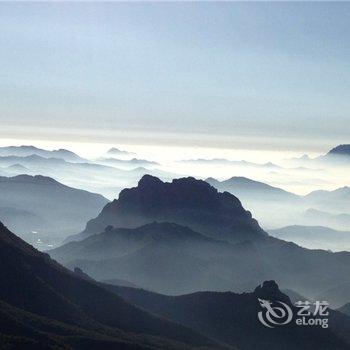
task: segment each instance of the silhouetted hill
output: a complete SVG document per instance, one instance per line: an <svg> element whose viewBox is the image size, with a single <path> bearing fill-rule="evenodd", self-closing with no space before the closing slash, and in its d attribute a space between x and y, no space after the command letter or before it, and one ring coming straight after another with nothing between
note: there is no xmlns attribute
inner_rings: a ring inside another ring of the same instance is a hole
<svg viewBox="0 0 350 350"><path fill-rule="evenodd" d="M328 289L324 290L317 295L315 296L318 298L323 300L327 300L336 308L341 306L347 303L349 303L350 297L350 282L347 278L346 281L342 281Z"/></svg>
<svg viewBox="0 0 350 350"><path fill-rule="evenodd" d="M83 227L87 220L98 213L108 201L100 195L81 190L75 189L64 185L49 177L39 176L20 175L13 177L0 177L0 218L10 228L17 231L22 237L32 243L36 244L38 239L47 243L54 243L63 240L66 236Z"/></svg>
<svg viewBox="0 0 350 350"><path fill-rule="evenodd" d="M273 278L280 281L282 288L296 290L310 299L321 292L350 281L350 252L335 253L319 250L309 250L272 237L234 244L209 238L190 229L177 224L163 223L152 223L141 227L132 229L115 229L109 225L102 233L90 236L80 241L71 242L48 252L56 259L70 268L80 267L91 276L98 280L117 279L126 280L143 288L163 293L181 294L201 290L228 290L243 291L251 288L263 279Z"/></svg>
<svg viewBox="0 0 350 350"><path fill-rule="evenodd" d="M215 158L211 159L193 159L183 160L179 162L187 164L204 165L226 166L256 168L270 169L273 170L278 169L281 167L271 162L264 163L262 164L250 162L243 160L238 161L236 160L231 160L223 158Z"/></svg>
<svg viewBox="0 0 350 350"><path fill-rule="evenodd" d="M115 166L120 168L129 169L135 169L135 167L140 167L151 168L157 165L160 165L156 162L142 159L131 158L133 159L125 159L109 158L101 157L97 159L94 161L100 164L111 166Z"/></svg>
<svg viewBox="0 0 350 350"><path fill-rule="evenodd" d="M0 156L12 156L25 157L35 155L46 158L58 158L63 159L67 161L74 162L80 162L87 161L76 154L68 150L64 149L55 150L51 151L42 149L32 146L9 146L7 147L0 147Z"/></svg>
<svg viewBox="0 0 350 350"><path fill-rule="evenodd" d="M233 242L262 239L267 235L259 226L256 220L252 219L251 213L245 210L238 199L227 192L220 193L206 182L189 177L174 180L170 183L163 182L159 179L145 174L139 182L137 187L122 190L118 199L105 206L100 214L94 219L89 221L84 231L73 239L81 239L95 233L102 232L108 226L132 228L155 221L165 221L187 226L196 231L216 239L223 239Z"/></svg>
<svg viewBox="0 0 350 350"><path fill-rule="evenodd" d="M348 156L350 156L350 144L343 144L335 147L328 152L328 155Z"/></svg>
<svg viewBox="0 0 350 350"><path fill-rule="evenodd" d="M13 234L0 223L0 278L1 282L0 295L0 334L1 344L6 344L7 348L44 349L167 349L185 349L189 347L211 346L215 348L221 348L218 344L185 327L154 316L134 306L96 284L69 271L50 259L48 255L39 252Z"/></svg>
<svg viewBox="0 0 350 350"><path fill-rule="evenodd" d="M292 225L294 226L289 226L278 229L267 231L273 236L287 241L291 241L304 247L311 249L329 249L333 251L350 251L350 232L344 231L340 231L334 230L330 228L321 226L310 226Z"/></svg>
<svg viewBox="0 0 350 350"><path fill-rule="evenodd" d="M132 152L127 151L118 149L119 148L112 147L106 152L106 156L112 156L110 157L118 156L116 157L123 156L130 156L135 154Z"/></svg>
<svg viewBox="0 0 350 350"><path fill-rule="evenodd" d="M320 327L305 327L297 326L293 321L289 324L270 329L260 323L257 316L261 308L258 298L271 301L282 301L291 307L295 312L293 320L295 319L296 309L292 304L288 296L282 293L274 281L266 281L252 293L237 294L230 292L201 292L178 296L169 296L132 288L111 286L104 287L121 296L126 300L153 313L174 321L188 326L211 337L233 345L242 350L275 350L284 349L288 350L303 349L331 349L349 349L350 336L346 332L350 332L350 319L336 312L332 312L330 318L331 329L324 329Z"/></svg>
<svg viewBox="0 0 350 350"><path fill-rule="evenodd" d="M91 236L82 241L69 243L48 252L51 256L70 268L78 266L95 278L100 280L109 279L116 279L126 280L149 289L163 291L169 293L180 293L193 290L193 288L202 290L210 288L214 285L218 288L223 288L230 283L224 280L214 272L218 264L211 264L210 260L221 254L228 254L230 247L227 243L216 241L197 233L190 229L176 224L166 223L151 223L135 229L115 229L108 227L105 232Z"/></svg>
<svg viewBox="0 0 350 350"><path fill-rule="evenodd" d="M47 158L35 155L21 157L17 156L12 156L0 157L0 166L4 167L5 175L9 175L8 167L17 164L24 166L27 170L20 169L17 173L16 168L12 170L10 175L28 174L33 175L39 174L57 179L59 181L73 187L80 188L90 191L102 194L110 198L114 198L119 193L120 189L137 184L140 177L147 173L151 173L165 179L173 178L176 175L157 169L148 170L139 166L136 169L134 165L129 169L121 169L114 166L99 164L92 161L80 162L71 162L58 158Z"/></svg>
<svg viewBox="0 0 350 350"><path fill-rule="evenodd" d="M333 212L336 211L345 213L350 211L350 187L343 187L332 191L328 191L322 190L314 191L304 197L307 202L309 206L320 210L324 210Z"/></svg>
<svg viewBox="0 0 350 350"><path fill-rule="evenodd" d="M206 183L207 182L218 189L220 191L228 191L236 196L241 199L251 198L252 199L266 201L295 201L299 199L299 196L276 187L271 186L267 184L243 177L233 177L229 179L224 181L219 181L213 178L206 179Z"/></svg>
<svg viewBox="0 0 350 350"><path fill-rule="evenodd" d="M348 303L338 309L338 311L339 311L349 316L350 316L350 303Z"/></svg>
<svg viewBox="0 0 350 350"><path fill-rule="evenodd" d="M315 209L311 208L306 210L302 218L304 223L309 226L324 226L331 227L338 230L346 231L350 226L350 214L345 213L337 214L333 214L333 213Z"/></svg>
<svg viewBox="0 0 350 350"><path fill-rule="evenodd" d="M99 234L93 235L88 237L82 241L76 242L71 242L50 251L50 255L55 258L56 257L65 262L70 260L74 256L80 259L87 259L98 260L119 257L134 252L139 249L154 243L180 248L181 245L181 250L185 249L187 245L194 249L193 244L204 245L221 244L221 243L200 234L186 227L179 225L165 222L161 223L154 222L137 228L131 229L107 227L105 231ZM65 260L64 256L68 257Z"/></svg>

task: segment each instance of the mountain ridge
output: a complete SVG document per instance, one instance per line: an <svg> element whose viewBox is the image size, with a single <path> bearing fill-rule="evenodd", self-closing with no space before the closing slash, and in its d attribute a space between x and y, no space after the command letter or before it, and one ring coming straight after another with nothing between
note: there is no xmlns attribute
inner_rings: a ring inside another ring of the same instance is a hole
<svg viewBox="0 0 350 350"><path fill-rule="evenodd" d="M187 226L200 233L216 239L225 240L242 241L252 239L263 239L266 235L255 219L253 219L251 213L243 208L238 198L227 192L222 193L204 181L191 177L175 179L170 182L163 182L159 178L149 175L144 175L138 183L137 187L121 190L118 200L114 200L105 206L99 215L94 219L88 222L85 230L80 234L72 238L77 239L83 238L95 233L102 232L108 224L117 227L134 228L153 221L167 221Z"/></svg>
<svg viewBox="0 0 350 350"><path fill-rule="evenodd" d="M0 303L10 306L10 317L18 321L23 319L23 311L29 320L28 326L37 331L43 330L43 325L38 323L39 319L47 322L46 329L58 342L62 341L67 348L80 349L86 341L99 343L103 345L109 338L112 343L125 343L121 349L133 349L132 345L128 347L126 342L140 344L139 349L157 348L157 336L165 345L166 349L174 348L179 349L186 348L186 344L190 347L209 346L207 347L222 348L219 344L185 327L157 317L142 310L100 287L97 283L85 279L61 266L46 254L39 252L9 231L4 225L0 222L0 275L2 282L2 287L0 291ZM0 311L0 336L11 332L20 337L13 327L5 327L6 323L3 318L3 307ZM62 334L59 329L53 329L50 325L58 322L66 331ZM90 339L78 338L82 332ZM123 331L130 332L129 335L123 335ZM49 336L52 347L55 343ZM143 338L136 334L144 333ZM67 327L72 329L67 332Z"/></svg>

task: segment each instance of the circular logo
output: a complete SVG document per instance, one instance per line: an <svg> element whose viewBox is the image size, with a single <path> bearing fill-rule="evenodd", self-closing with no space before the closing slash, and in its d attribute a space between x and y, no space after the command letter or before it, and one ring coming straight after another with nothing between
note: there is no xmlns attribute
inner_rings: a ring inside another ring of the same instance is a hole
<svg viewBox="0 0 350 350"><path fill-rule="evenodd" d="M259 321L265 326L270 328L274 328L276 326L286 325L286 324L290 323L293 317L293 312L291 308L286 304L280 301L276 301L272 302L268 300L258 299L261 306L264 310L259 312L258 315Z"/></svg>

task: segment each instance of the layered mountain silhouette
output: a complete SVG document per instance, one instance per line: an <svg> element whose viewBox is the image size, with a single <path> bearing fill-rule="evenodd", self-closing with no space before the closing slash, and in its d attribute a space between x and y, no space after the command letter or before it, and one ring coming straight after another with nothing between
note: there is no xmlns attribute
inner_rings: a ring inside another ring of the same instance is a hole
<svg viewBox="0 0 350 350"><path fill-rule="evenodd" d="M309 203L310 207L315 207L320 210L344 212L350 213L350 187L345 186L332 191L328 191L322 190L314 191L309 194L305 196L305 200Z"/></svg>
<svg viewBox="0 0 350 350"><path fill-rule="evenodd" d="M213 338L232 345L239 349L246 350L264 349L268 350L287 349L294 350L299 348L311 350L316 349L348 349L350 345L350 318L332 310L329 319L330 329L295 326L294 321L287 325L270 329L262 325L259 321L257 315L262 309L258 299L273 301L281 301L287 304L294 312L296 317L296 309L287 295L283 294L274 281L267 281L255 288L254 292L239 294L228 292L200 292L178 296L168 296L139 289L114 286L105 287L132 303L155 314L190 327Z"/></svg>
<svg viewBox="0 0 350 350"><path fill-rule="evenodd" d="M90 221L85 231L77 237L80 241L71 242L48 252L56 259L72 269L76 267L81 268L94 278L100 280L120 279L157 292L182 294L200 290L227 290L244 291L257 285L263 279L277 279L283 288L294 290L312 300L321 292L350 281L350 252L335 253L319 250L309 250L269 236L265 233L242 207L236 197L227 193L220 193L205 182L188 178L166 183L147 175L140 182L138 187L122 191L118 200L106 205L97 219ZM244 230L248 227L253 231L241 231L237 223L244 223ZM166 219L171 222L153 222ZM141 227L129 228L140 223ZM128 225L128 229L120 228Z"/></svg>
<svg viewBox="0 0 350 350"><path fill-rule="evenodd" d="M238 197L246 208L254 213L254 215L264 227L273 228L285 226L290 226L296 224L307 226L328 226L337 230L347 230L349 227L349 220L346 213L350 212L350 187L344 187L331 191L321 190L313 191L306 195L298 195L270 185L244 177L233 177L227 180L219 181L211 177L205 180L220 191L226 191ZM332 249L331 244L327 249Z"/></svg>
<svg viewBox="0 0 350 350"><path fill-rule="evenodd" d="M114 157L127 156L132 156L135 154L132 152L127 151L114 147L112 147L106 152L106 156Z"/></svg>
<svg viewBox="0 0 350 350"><path fill-rule="evenodd" d="M231 193L240 198L244 198L245 199L251 197L252 199L266 201L294 201L299 199L299 196L292 193L276 187L271 186L262 182L256 181L248 178L242 177L234 177L223 181L219 181L213 178L206 179L206 183L207 182L216 188L220 191L227 191Z"/></svg>
<svg viewBox="0 0 350 350"><path fill-rule="evenodd" d="M348 303L344 305L340 308L337 310L349 316L350 318L350 303Z"/></svg>
<svg viewBox="0 0 350 350"><path fill-rule="evenodd" d="M97 213L108 203L107 199L100 195L77 189L66 186L49 177L39 176L20 175L13 177L0 177L0 219L11 229L17 232L22 237L34 245L39 238L43 243L56 243L61 241L66 237L85 225L86 221Z"/></svg>
<svg viewBox="0 0 350 350"><path fill-rule="evenodd" d="M114 229L108 226L105 232L91 236L82 241L76 242L71 242L48 252L52 257L72 269L79 267L95 278L102 280L124 280L148 289L160 291L167 293L180 293L217 288L224 289L233 285L230 280L231 276L226 273L218 274L215 270L222 269L226 259L231 255L231 246L227 243L209 238L186 227L171 223L151 223L135 229ZM221 260L219 264L215 259ZM227 279L221 277L226 275Z"/></svg>
<svg viewBox="0 0 350 350"><path fill-rule="evenodd" d="M327 155L336 156L343 156L350 157L350 144L341 144L343 145L339 145L330 150Z"/></svg>
<svg viewBox="0 0 350 350"><path fill-rule="evenodd" d="M256 220L252 218L251 213L245 210L238 199L227 192L221 194L213 187L206 182L189 177L174 180L170 183L164 182L157 178L146 174L140 180L137 187L122 190L118 199L106 205L96 218L88 222L85 230L73 239L81 239L95 233L100 233L109 225L116 227L132 228L155 221L165 221L187 226L196 231L216 239L223 239L233 242L261 239L267 234L260 228Z"/></svg>
<svg viewBox="0 0 350 350"><path fill-rule="evenodd" d="M347 303L349 303L350 297L350 282L347 278L346 280L339 283L333 286L326 290L321 291L318 295L316 295L317 298L327 300L332 303L333 307L339 307Z"/></svg>
<svg viewBox="0 0 350 350"><path fill-rule="evenodd" d="M250 162L243 160L238 161L234 160L231 160L223 158L206 159L202 159L198 158L200 159L193 159L183 160L179 162L186 164L207 165L212 165L225 166L256 168L269 169L273 170L274 169L278 169L281 168L277 165L271 162L269 162L262 164Z"/></svg>
<svg viewBox="0 0 350 350"><path fill-rule="evenodd" d="M323 226L309 226L293 225L277 229L267 231L273 236L288 241L294 242L304 247L311 249L329 249L333 251L350 251L350 231L339 231Z"/></svg>
<svg viewBox="0 0 350 350"><path fill-rule="evenodd" d="M0 147L0 156L10 156L25 157L35 155L46 158L57 158L72 162L82 162L87 161L73 152L65 149L54 150L50 151L32 146L9 146L7 147Z"/></svg>
<svg viewBox="0 0 350 350"><path fill-rule="evenodd" d="M219 344L186 327L158 317L140 309L81 275L70 272L49 258L47 254L40 253L10 232L6 227L0 224L0 338L1 348L8 349L126 349L165 349L222 348Z"/></svg>
<svg viewBox="0 0 350 350"><path fill-rule="evenodd" d="M99 193L109 198L115 198L122 188L136 184L140 177L149 172L165 179L173 178L173 174L157 169L148 170L142 167L134 165L128 169L121 169L115 166L96 163L92 161L78 162L67 161L61 158L53 157L48 158L34 154L27 156L0 156L0 170L4 176L24 174L33 175L40 174L45 176L52 177L61 182L73 187L80 188L93 192ZM22 167L17 169L15 168L7 169L14 165Z"/></svg>
<svg viewBox="0 0 350 350"><path fill-rule="evenodd" d="M302 217L303 221L306 225L313 226L318 225L330 227L335 228L336 230L347 231L350 226L350 214L346 213L335 214L333 213L313 208L309 208L304 212Z"/></svg>
<svg viewBox="0 0 350 350"><path fill-rule="evenodd" d="M156 162L143 159L131 158L133 159L119 159L111 157L112 158L105 157L101 157L97 159L96 158L95 162L105 165L109 166L115 166L123 169L134 169L137 167L142 167L151 168L157 165L159 165L160 164Z"/></svg>

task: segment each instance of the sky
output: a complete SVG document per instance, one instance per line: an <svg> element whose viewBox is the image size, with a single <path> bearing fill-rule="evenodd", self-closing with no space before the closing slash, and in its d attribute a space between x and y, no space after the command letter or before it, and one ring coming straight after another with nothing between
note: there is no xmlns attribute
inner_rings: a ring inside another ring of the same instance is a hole
<svg viewBox="0 0 350 350"><path fill-rule="evenodd" d="M0 2L0 127L2 138L17 140L29 140L46 142L164 146L176 146L292 152L323 152L340 143L349 143L350 125L350 3L299 2L217 3L212 2L190 3L99 3L95 2L77 3L60 2L52 3L8 3Z"/></svg>

